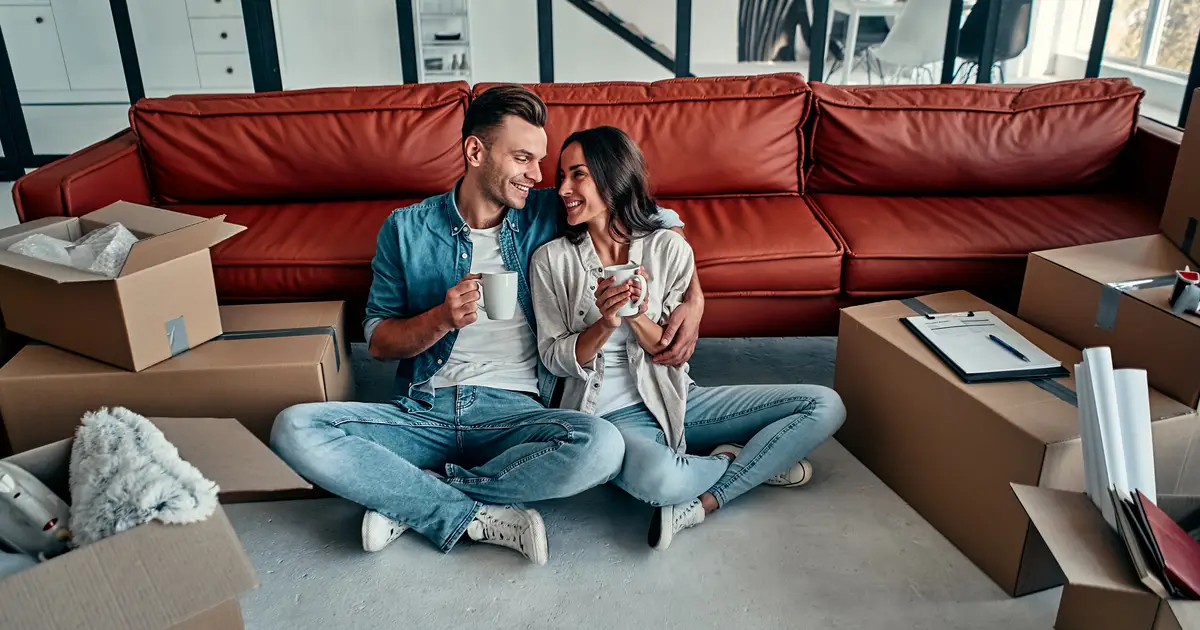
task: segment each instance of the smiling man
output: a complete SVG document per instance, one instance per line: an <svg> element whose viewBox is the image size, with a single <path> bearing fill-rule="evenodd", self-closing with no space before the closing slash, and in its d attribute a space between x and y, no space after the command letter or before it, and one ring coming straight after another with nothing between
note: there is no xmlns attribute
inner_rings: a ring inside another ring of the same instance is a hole
<svg viewBox="0 0 1200 630"><path fill-rule="evenodd" d="M392 212L379 233L364 327L370 352L378 360L399 360L392 403L316 403L292 406L277 417L270 443L283 459L313 483L367 508L362 524L363 549L378 552L411 526L446 552L462 538L513 548L539 565L549 559L545 526L538 513L519 504L570 496L614 479L622 463L625 445L616 429L602 418L572 410L548 408L557 382L539 359L527 273L533 252L558 235L562 224L555 188L535 189L542 178L539 162L546 156L546 106L534 93L517 86L500 86L484 92L468 106L461 136L467 171L453 191ZM482 273L517 271L519 307L513 319L491 321L483 311L477 281ZM674 344L657 360L681 364L691 357L704 301L696 284L668 326ZM677 213L662 208L656 215L664 227L682 228Z"/></svg>

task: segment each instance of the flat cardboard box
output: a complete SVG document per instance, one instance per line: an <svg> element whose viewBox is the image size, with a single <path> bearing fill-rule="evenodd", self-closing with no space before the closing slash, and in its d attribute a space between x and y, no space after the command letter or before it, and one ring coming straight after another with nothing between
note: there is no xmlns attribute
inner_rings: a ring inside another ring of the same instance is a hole
<svg viewBox="0 0 1200 630"><path fill-rule="evenodd" d="M57 557L0 580L0 628L119 630L230 630L243 628L238 594L259 587L259 578L221 506L205 521L186 525L145 524ZM233 419L151 418L182 456L220 487L220 502L227 503L245 498L270 498L272 492L303 491L311 487ZM65 440L7 458L36 476L69 502L67 482L72 440Z"/></svg>
<svg viewBox="0 0 1200 630"><path fill-rule="evenodd" d="M1200 108L1191 108L1185 129L1192 130L1191 134L1184 131L1163 213L1160 219L1160 230L1186 255L1193 261L1200 261L1200 239L1197 234L1200 217ZM1200 101L1200 88L1193 93L1194 102Z"/></svg>
<svg viewBox="0 0 1200 630"><path fill-rule="evenodd" d="M127 371L46 345L28 345L0 370L0 409L12 447L16 453L71 436L84 412L107 406L123 406L146 416L185 417L235 417L264 442L268 442L274 418L285 408L298 403L346 400L353 398L354 383L343 318L343 302L300 303L222 306L220 312L224 332L220 337L141 372Z"/></svg>
<svg viewBox="0 0 1200 630"><path fill-rule="evenodd" d="M1051 551L1066 577L1054 628L1058 630L1200 630L1200 601L1162 599L1141 584L1123 542L1104 520L1099 510L1084 493L1056 490L1013 484L1013 491ZM1167 514L1177 519L1185 513L1195 511L1200 498L1196 496L1163 494L1160 490L1157 503Z"/></svg>
<svg viewBox="0 0 1200 630"><path fill-rule="evenodd" d="M1193 315L1174 316L1168 303L1176 271L1192 264L1164 235L1153 235L1031 253L1028 261L1018 313L1023 320L1078 348L1110 346L1115 367L1147 369L1150 386L1195 409L1200 402L1200 372L1196 369L1196 358L1200 356L1200 317Z"/></svg>
<svg viewBox="0 0 1200 630"><path fill-rule="evenodd" d="M0 307L9 330L129 370L140 371L213 338L221 333L209 248L243 231L245 227L224 223L224 215L208 219L126 202L118 202L80 217L56 217L42 219L0 231ZM94 230L119 221L138 238L116 279L10 252L8 247L36 232L71 242Z"/></svg>
<svg viewBox="0 0 1200 630"><path fill-rule="evenodd" d="M842 309L835 367L835 388L844 400L849 415L835 438L850 451L1009 594L1020 595L1059 585L1063 576L1010 490L1010 482L1069 490L1083 490L1082 454L1073 378L1054 379L1049 391L1030 381L966 384L899 320L918 313L901 301L887 301ZM1178 482L1187 455L1187 439L1200 421L1187 406L1151 390L1151 409L1157 477L1164 488ZM990 311L1073 372L1081 352L966 292L956 291L920 297L920 302L938 312Z"/></svg>

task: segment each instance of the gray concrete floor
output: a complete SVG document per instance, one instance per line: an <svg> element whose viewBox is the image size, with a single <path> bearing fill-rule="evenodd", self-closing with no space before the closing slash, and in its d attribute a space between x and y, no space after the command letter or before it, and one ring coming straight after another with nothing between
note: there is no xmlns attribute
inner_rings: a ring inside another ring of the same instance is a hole
<svg viewBox="0 0 1200 630"><path fill-rule="evenodd" d="M242 598L249 630L519 628L623 629L628 628L742 628L1023 629L1052 627L1059 588L1013 600L835 441L814 452L815 481L800 489L758 488L695 528L683 531L666 552L653 552L644 542L651 511L609 485L566 500L534 504L546 521L550 542L550 563L538 568L508 549L464 543L444 555L412 531L378 554L363 553L359 536L362 509L338 498L225 506L262 579L261 587ZM702 340L691 365L694 377L702 385L778 382L810 382L831 385L835 340L814 339ZM354 349L363 399L378 399L391 377L387 364L370 363L360 348Z"/></svg>

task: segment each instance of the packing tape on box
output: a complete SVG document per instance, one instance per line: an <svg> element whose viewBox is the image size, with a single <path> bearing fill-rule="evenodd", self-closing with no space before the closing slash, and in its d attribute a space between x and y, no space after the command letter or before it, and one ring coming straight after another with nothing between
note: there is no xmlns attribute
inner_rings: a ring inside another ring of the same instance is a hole
<svg viewBox="0 0 1200 630"><path fill-rule="evenodd" d="M184 317L181 317L166 321L166 332L170 350L171 356L175 356L190 349Z"/></svg>
<svg viewBox="0 0 1200 630"><path fill-rule="evenodd" d="M229 332L221 334L215 340L232 340L278 338L320 335L327 335L331 337L335 350L334 354L336 370L340 372L341 364L340 347L338 343L337 331L335 326L316 326L312 327L302 327L240 331Z"/></svg>
<svg viewBox="0 0 1200 630"><path fill-rule="evenodd" d="M1095 326L1105 330L1115 330L1121 295L1126 292L1172 285L1175 278L1175 274L1169 274L1120 282L1109 283L1102 285L1102 291L1095 315Z"/></svg>
<svg viewBox="0 0 1200 630"><path fill-rule="evenodd" d="M1031 379L1030 382L1044 391L1069 404L1073 407L1078 407L1078 400L1077 393L1066 386L1052 379L1043 378L1041 379ZM920 315L934 315L938 311L921 302L917 297L901 299L901 303Z"/></svg>

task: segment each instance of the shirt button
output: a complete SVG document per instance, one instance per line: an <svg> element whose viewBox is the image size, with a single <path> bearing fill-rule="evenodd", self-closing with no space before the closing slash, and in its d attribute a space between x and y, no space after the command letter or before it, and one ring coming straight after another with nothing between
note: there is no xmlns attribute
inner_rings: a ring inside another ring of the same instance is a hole
<svg viewBox="0 0 1200 630"><path fill-rule="evenodd" d="M579 311L579 315L582 316L586 313L583 311Z"/></svg>
<svg viewBox="0 0 1200 630"><path fill-rule="evenodd" d="M439 359L435 362L439 365L443 364L443 360Z"/></svg>
<svg viewBox="0 0 1200 630"><path fill-rule="evenodd" d="M596 383L593 383L593 387L597 389L601 386L600 385L598 382L594 382Z"/></svg>
<svg viewBox="0 0 1200 630"><path fill-rule="evenodd" d="M468 256L466 253L462 253L461 256L461 258L465 259L469 257Z"/></svg>

